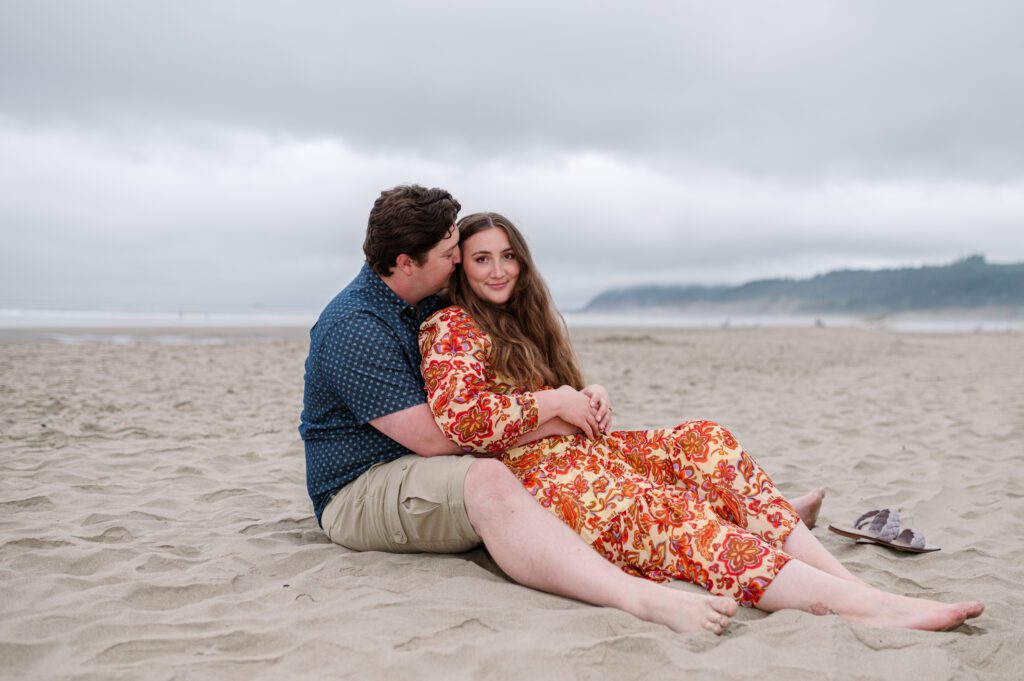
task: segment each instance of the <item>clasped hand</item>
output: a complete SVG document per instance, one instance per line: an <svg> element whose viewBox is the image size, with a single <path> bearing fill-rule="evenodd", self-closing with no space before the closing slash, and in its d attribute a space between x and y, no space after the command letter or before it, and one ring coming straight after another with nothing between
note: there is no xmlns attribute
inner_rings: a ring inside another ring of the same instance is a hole
<svg viewBox="0 0 1024 681"><path fill-rule="evenodd" d="M602 386L594 384L578 391L570 386L563 386L558 389L561 394L561 418L565 421L580 429L589 439L607 431L611 424L612 409L607 390Z"/></svg>

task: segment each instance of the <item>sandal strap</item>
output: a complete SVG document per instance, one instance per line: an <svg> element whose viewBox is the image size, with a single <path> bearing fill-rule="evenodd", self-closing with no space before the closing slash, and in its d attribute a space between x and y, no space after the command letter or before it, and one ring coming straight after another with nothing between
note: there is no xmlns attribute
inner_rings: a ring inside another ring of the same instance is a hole
<svg viewBox="0 0 1024 681"><path fill-rule="evenodd" d="M891 541L900 533L900 517L898 512L890 509L882 509L875 515L866 531L882 541Z"/></svg>
<svg viewBox="0 0 1024 681"><path fill-rule="evenodd" d="M912 528L905 528L898 534L892 542L901 544L920 549L925 548L926 544L925 536L921 533Z"/></svg>
<svg viewBox="0 0 1024 681"><path fill-rule="evenodd" d="M889 510L887 509L874 509L866 512L857 518L853 525L855 529L862 529L872 521L878 513L884 510Z"/></svg>

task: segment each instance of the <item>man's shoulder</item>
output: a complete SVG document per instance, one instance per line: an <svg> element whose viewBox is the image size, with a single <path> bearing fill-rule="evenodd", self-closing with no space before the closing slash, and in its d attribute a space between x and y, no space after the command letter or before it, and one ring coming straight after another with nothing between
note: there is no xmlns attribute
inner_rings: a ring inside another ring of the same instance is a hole
<svg viewBox="0 0 1024 681"><path fill-rule="evenodd" d="M373 298L366 272L361 270L325 307L322 311L319 320L326 320L345 316L355 311L372 308Z"/></svg>
<svg viewBox="0 0 1024 681"><path fill-rule="evenodd" d="M321 343L324 338L351 335L386 333L387 325L374 292L366 280L365 272L361 272L325 306L311 332L311 344Z"/></svg>
<svg viewBox="0 0 1024 681"><path fill-rule="evenodd" d="M349 338L357 338L366 339L370 337L378 337L390 335L390 327L383 317L370 306L353 303L325 310L318 320L311 333L311 345L318 345L328 341L335 342Z"/></svg>

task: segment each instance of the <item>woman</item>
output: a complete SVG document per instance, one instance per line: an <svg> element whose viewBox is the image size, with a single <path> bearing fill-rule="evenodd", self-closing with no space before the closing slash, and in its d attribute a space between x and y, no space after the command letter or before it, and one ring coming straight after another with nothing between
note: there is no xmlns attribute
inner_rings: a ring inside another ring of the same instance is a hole
<svg viewBox="0 0 1024 681"><path fill-rule="evenodd" d="M445 434L469 452L494 454L520 479L529 492L609 560L627 572L658 581L681 578L717 594L768 611L792 607L816 614L832 613L869 625L941 630L952 628L983 612L981 602L945 604L889 594L870 587L847 571L817 540L769 478L726 429L709 421L692 421L670 429L608 432L612 410L606 391L598 385L585 386L563 323L556 313L522 236L512 223L497 213L480 213L459 220L462 261L451 282L452 306L433 315L421 328L422 369L432 412Z"/></svg>

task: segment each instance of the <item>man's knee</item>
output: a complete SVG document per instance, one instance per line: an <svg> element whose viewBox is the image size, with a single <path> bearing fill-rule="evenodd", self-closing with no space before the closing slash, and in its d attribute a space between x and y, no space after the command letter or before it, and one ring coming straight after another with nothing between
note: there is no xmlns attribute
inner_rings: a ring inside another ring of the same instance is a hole
<svg viewBox="0 0 1024 681"><path fill-rule="evenodd" d="M494 459L476 459L466 474L464 492L467 510L472 515L476 512L497 510L503 508L526 493L519 481L504 464Z"/></svg>

